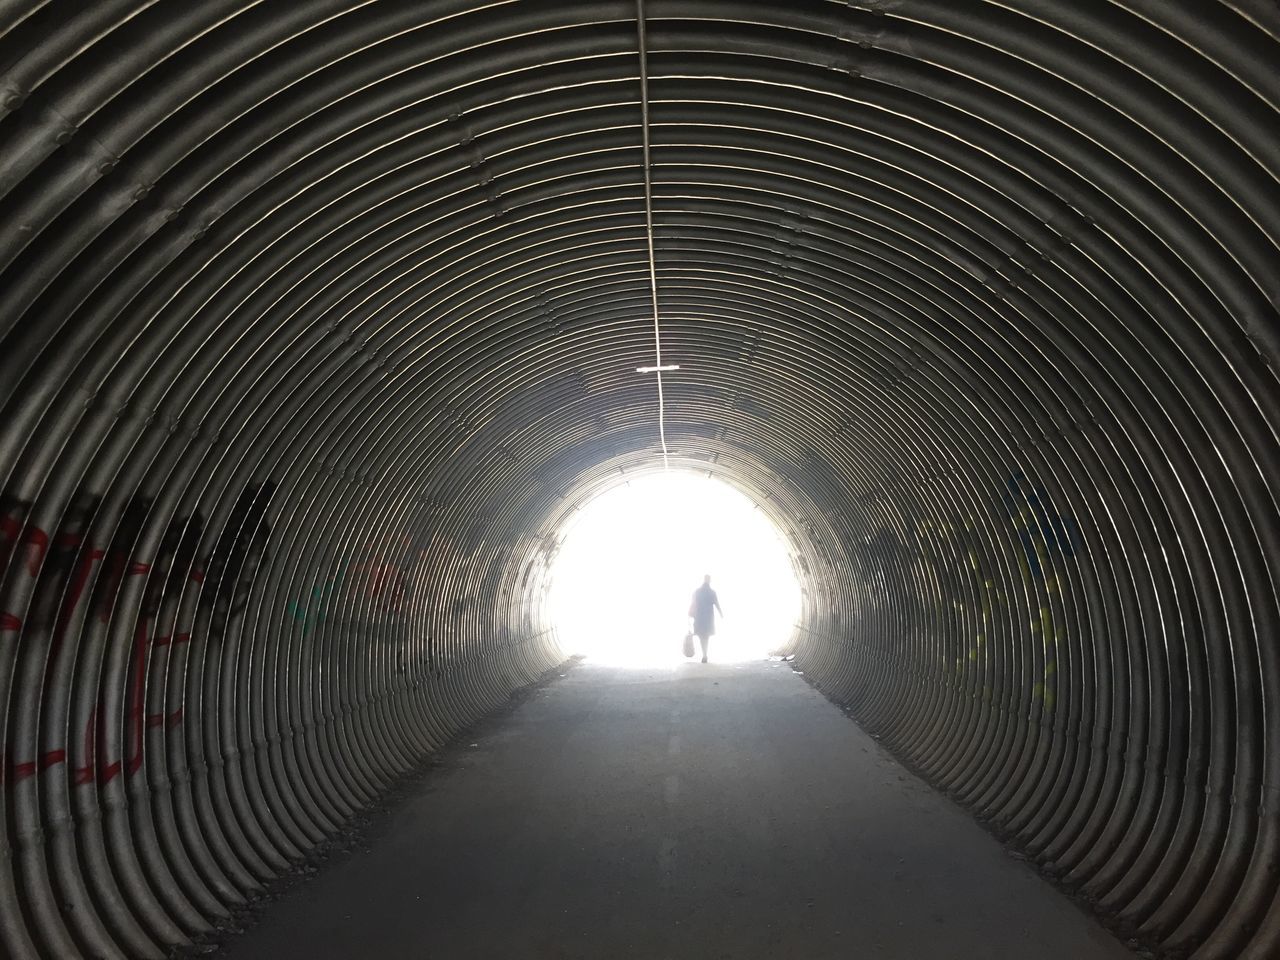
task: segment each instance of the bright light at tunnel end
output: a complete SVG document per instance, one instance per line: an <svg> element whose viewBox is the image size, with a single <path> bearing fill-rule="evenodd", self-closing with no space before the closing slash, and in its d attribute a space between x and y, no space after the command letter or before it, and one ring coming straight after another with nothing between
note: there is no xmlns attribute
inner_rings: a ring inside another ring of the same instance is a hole
<svg viewBox="0 0 1280 960"><path fill-rule="evenodd" d="M801 594L788 547L776 525L746 496L725 482L698 473L674 471L636 477L599 495L579 510L562 531L562 542L553 566L546 608L565 651L598 663L638 667L673 666L685 661L680 646L690 623L687 615L693 592L709 573L726 617L718 618L709 651L711 663L732 663L762 658L790 644L800 612ZM700 648L691 662L700 666Z"/></svg>

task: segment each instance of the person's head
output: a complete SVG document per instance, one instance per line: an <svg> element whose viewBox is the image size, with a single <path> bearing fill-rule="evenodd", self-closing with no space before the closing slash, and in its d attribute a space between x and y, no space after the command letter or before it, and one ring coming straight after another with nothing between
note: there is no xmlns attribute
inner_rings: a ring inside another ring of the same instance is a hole
<svg viewBox="0 0 1280 960"><path fill-rule="evenodd" d="M711 576L709 574L705 575L703 581L704 585L710 585L711 581Z"/></svg>

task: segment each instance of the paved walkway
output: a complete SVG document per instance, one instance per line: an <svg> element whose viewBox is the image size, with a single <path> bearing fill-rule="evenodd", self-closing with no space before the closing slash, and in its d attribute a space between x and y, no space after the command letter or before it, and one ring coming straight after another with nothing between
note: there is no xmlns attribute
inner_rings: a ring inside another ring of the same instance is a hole
<svg viewBox="0 0 1280 960"><path fill-rule="evenodd" d="M262 922L229 945L228 958L431 958L435 960L549 958L673 960L1132 960L1132 954L970 821L964 813L911 775L785 664L689 665L635 672L582 664L458 746L355 855L326 869L266 909Z"/></svg>

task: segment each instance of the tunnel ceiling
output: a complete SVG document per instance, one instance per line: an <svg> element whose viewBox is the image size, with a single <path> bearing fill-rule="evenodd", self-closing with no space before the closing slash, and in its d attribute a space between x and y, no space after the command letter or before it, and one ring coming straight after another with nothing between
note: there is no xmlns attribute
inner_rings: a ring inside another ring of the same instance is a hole
<svg viewBox="0 0 1280 960"><path fill-rule="evenodd" d="M1280 10L1270 0L649 2L644 13L645 98L635 3L9 1L0 6L1 507L0 688L6 840L0 851L0 920L10 956L152 956L205 934L451 733L562 657L540 607L560 520L589 495L661 462L654 352L643 140L649 139L654 262L664 362L665 427L673 465L719 475L752 494L788 534L807 595L795 646L811 676L905 757L1128 935L1205 959L1280 953L1280 704L1276 593L1280 191Z"/></svg>

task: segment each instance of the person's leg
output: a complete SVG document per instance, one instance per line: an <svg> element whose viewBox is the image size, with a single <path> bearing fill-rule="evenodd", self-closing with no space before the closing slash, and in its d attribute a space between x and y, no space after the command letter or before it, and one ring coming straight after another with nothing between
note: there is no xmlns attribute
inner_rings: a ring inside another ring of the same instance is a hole
<svg viewBox="0 0 1280 960"><path fill-rule="evenodd" d="M708 662L708 652L709 636L704 635L699 637L702 650L702 662L704 663Z"/></svg>

